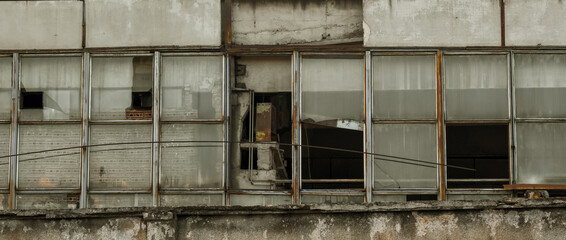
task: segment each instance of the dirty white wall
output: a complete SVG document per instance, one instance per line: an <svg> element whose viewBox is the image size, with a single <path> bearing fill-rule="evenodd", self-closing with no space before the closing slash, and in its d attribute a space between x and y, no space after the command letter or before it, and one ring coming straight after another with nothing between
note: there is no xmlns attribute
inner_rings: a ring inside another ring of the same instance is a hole
<svg viewBox="0 0 566 240"><path fill-rule="evenodd" d="M423 0L419 1L409 0L364 0L364 46L369 47L432 47L436 46L447 47L486 46L497 46L501 45L500 9L498 0Z"/></svg>
<svg viewBox="0 0 566 240"><path fill-rule="evenodd" d="M506 45L511 46L535 46L539 45L548 46L566 46L566 1L560 0L507 0L505 3L505 27Z"/></svg>
<svg viewBox="0 0 566 240"><path fill-rule="evenodd" d="M324 44L358 42L362 41L362 0L322 0L318 1L306 0L284 1L242 0L234 0L232 8L232 43L239 45L268 45L291 44Z"/></svg>
<svg viewBox="0 0 566 240"><path fill-rule="evenodd" d="M219 46L221 42L221 31L220 0L162 0L158 1L148 0L86 0L86 48L111 47L163 46Z"/></svg>
<svg viewBox="0 0 566 240"><path fill-rule="evenodd" d="M64 49L80 49L82 46L82 27L83 3L79 1L0 1L0 50Z"/></svg>

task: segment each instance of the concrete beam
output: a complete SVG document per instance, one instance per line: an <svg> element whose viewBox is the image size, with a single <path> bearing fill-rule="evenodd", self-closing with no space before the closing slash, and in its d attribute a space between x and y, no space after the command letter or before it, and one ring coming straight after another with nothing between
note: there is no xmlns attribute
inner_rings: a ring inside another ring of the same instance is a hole
<svg viewBox="0 0 566 240"><path fill-rule="evenodd" d="M437 46L448 47L483 46L501 46L501 26L499 0L424 0L420 1L408 0L364 0L364 46L369 47L433 47Z"/></svg>
<svg viewBox="0 0 566 240"><path fill-rule="evenodd" d="M508 46L566 46L566 21L563 20L566 15L566 1L558 0L512 0L510 1L505 1L505 30L506 42Z"/></svg>
<svg viewBox="0 0 566 240"><path fill-rule="evenodd" d="M86 0L86 48L120 47L180 46L211 47L218 47L221 43L221 15L220 0L163 0L159 1L145 0Z"/></svg>
<svg viewBox="0 0 566 240"><path fill-rule="evenodd" d="M83 3L79 1L0 1L0 50L23 50L46 49L80 49L82 46L82 27Z"/></svg>

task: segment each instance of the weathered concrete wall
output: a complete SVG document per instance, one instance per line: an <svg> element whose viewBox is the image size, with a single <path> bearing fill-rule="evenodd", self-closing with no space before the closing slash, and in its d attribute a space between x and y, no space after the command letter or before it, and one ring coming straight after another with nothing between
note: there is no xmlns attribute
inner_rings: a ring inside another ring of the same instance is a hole
<svg viewBox="0 0 566 240"><path fill-rule="evenodd" d="M83 4L79 1L0 1L0 50L22 50L45 49L78 49L82 47L82 26Z"/></svg>
<svg viewBox="0 0 566 240"><path fill-rule="evenodd" d="M539 45L548 46L566 46L566 21L563 20L566 15L566 1L558 0L511 0L505 2L505 27L506 45L511 46L535 46Z"/></svg>
<svg viewBox="0 0 566 240"><path fill-rule="evenodd" d="M234 0L232 8L232 43L240 45L269 45L292 44L326 44L356 42L362 41L362 0L307 0L277 1L255 0Z"/></svg>
<svg viewBox="0 0 566 240"><path fill-rule="evenodd" d="M312 205L269 207L203 207L181 208L149 208L72 210L66 211L30 211L0 212L0 239L197 239L562 239L566 232L566 199L541 200L469 201L446 201L395 203L382 203L378 205Z"/></svg>
<svg viewBox="0 0 566 240"><path fill-rule="evenodd" d="M364 45L368 47L430 47L437 46L452 47L475 46L501 46L501 32L500 9L498 0L425 0L421 1L407 0L364 0Z"/></svg>
<svg viewBox="0 0 566 240"><path fill-rule="evenodd" d="M219 46L221 42L221 27L220 0L162 0L158 1L146 0L86 0L86 47L90 48L107 47L165 46Z"/></svg>

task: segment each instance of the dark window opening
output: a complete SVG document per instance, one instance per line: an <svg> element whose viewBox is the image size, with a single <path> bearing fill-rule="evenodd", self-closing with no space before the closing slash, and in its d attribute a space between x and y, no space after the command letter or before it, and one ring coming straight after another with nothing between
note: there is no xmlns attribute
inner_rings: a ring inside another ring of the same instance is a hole
<svg viewBox="0 0 566 240"><path fill-rule="evenodd" d="M425 195L407 195L406 197L406 201L436 201L437 199L437 195L427 194Z"/></svg>
<svg viewBox="0 0 566 240"><path fill-rule="evenodd" d="M152 94L149 90L148 92L132 92L132 107L133 109L142 110L151 110L152 106Z"/></svg>
<svg viewBox="0 0 566 240"><path fill-rule="evenodd" d="M240 169L246 170L249 169L250 157L250 153L249 149L241 149L241 158ZM257 149L253 149L251 153L252 154L251 158L252 165L252 169L257 170L258 168L258 166Z"/></svg>
<svg viewBox="0 0 566 240"><path fill-rule="evenodd" d="M302 133L302 144L307 145L358 151L359 153L336 150L332 150L302 147L302 166L303 188L308 189L330 189L353 188L363 188L363 170L363 135L363 131L333 127L315 125L315 124L304 123L304 127ZM345 181L333 182L323 182L317 183L313 182L309 182L309 179L342 179Z"/></svg>
<svg viewBox="0 0 566 240"><path fill-rule="evenodd" d="M44 104L43 99L43 92L26 92L26 91L22 89L21 96L21 109L43 109Z"/></svg>
<svg viewBox="0 0 566 240"><path fill-rule="evenodd" d="M507 125L450 125L446 127L446 142L447 164L474 169L477 171L472 171L453 168L447 168L448 188L502 188L504 184L509 184L509 138Z"/></svg>
<svg viewBox="0 0 566 240"><path fill-rule="evenodd" d="M152 118L152 105L153 101L152 97L153 79L153 57L147 56L141 57L133 57L133 81L131 99L131 105L126 110L126 118L129 119L148 120Z"/></svg>

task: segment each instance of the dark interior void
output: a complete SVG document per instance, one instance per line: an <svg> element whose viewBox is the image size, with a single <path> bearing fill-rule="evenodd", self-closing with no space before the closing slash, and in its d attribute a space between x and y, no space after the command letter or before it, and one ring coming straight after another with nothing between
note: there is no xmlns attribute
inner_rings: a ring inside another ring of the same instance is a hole
<svg viewBox="0 0 566 240"><path fill-rule="evenodd" d="M359 153L303 147L302 150L302 179L363 179L363 151L363 131L320 126L304 123L302 131L302 145L318 146L358 151ZM363 188L363 182L317 183L302 182L303 189L330 189L353 188Z"/></svg>
<svg viewBox="0 0 566 240"><path fill-rule="evenodd" d="M433 200L437 200L437 195L429 194L425 195L407 195L406 198L407 201L422 201Z"/></svg>
<svg viewBox="0 0 566 240"><path fill-rule="evenodd" d="M448 184L448 188L502 188L504 184L508 184L508 180L504 181L490 181L489 179L509 179L509 146L508 125L448 125L446 128L446 142L447 164L457 166L475 169L477 171L471 171L447 167ZM456 181L459 179L471 179L478 180L485 179L485 181Z"/></svg>
<svg viewBox="0 0 566 240"><path fill-rule="evenodd" d="M249 149L241 149L241 160L240 169L246 170L249 169L250 165L250 153ZM258 162L257 149L252 149L251 155L252 159L251 161L252 163L252 169L257 170L258 168Z"/></svg>
<svg viewBox="0 0 566 240"><path fill-rule="evenodd" d="M147 56L142 56L140 57L133 57L132 64L133 62L133 79L132 94L131 109L142 110L151 110L153 101L152 99L153 77L153 57Z"/></svg>
<svg viewBox="0 0 566 240"><path fill-rule="evenodd" d="M43 92L26 92L23 88L20 96L21 98L21 109L42 109L44 104L43 101Z"/></svg>

